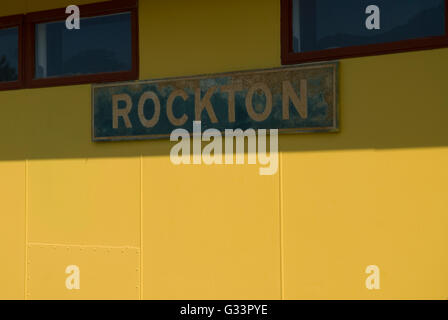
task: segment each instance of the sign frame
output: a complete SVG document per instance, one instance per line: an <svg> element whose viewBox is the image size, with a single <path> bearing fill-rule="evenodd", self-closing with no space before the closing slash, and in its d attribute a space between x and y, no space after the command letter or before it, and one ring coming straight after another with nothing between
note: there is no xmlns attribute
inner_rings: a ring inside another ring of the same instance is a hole
<svg viewBox="0 0 448 320"><path fill-rule="evenodd" d="M127 81L123 82L105 83L92 84L91 89L91 142L119 141L152 140L169 139L170 134L133 135L125 136L95 137L95 90L99 88L116 87L143 84L156 84L166 82L193 80L202 80L229 77L240 75L252 75L273 72L290 71L311 69L315 69L325 67L332 67L333 75L333 96L332 111L333 117L332 122L333 126L321 127L295 128L267 128L268 134L270 129L278 129L279 134L316 133L335 133L340 131L339 120L340 113L339 108L339 61L330 61L326 62L310 63L291 66L284 66L273 68L269 68L257 69L219 73L211 73L188 76L159 78L144 80ZM192 131L189 136L192 136Z"/></svg>

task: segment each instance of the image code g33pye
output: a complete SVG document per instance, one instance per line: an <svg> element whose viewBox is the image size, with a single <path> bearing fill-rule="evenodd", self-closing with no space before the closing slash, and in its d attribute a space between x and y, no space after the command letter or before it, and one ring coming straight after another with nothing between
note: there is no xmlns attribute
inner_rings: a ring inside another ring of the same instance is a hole
<svg viewBox="0 0 448 320"><path fill-rule="evenodd" d="M448 299L448 202L448 102L446 77L448 70L448 0L230 0L226 1L180 0L17 0L0 2L0 108L3 121L0 132L0 300L96 300L142 300L141 307L170 319L207 318L289 318L308 308L318 313L360 304L377 311L386 299L415 314L417 305L423 307L431 300L430 310Z"/></svg>

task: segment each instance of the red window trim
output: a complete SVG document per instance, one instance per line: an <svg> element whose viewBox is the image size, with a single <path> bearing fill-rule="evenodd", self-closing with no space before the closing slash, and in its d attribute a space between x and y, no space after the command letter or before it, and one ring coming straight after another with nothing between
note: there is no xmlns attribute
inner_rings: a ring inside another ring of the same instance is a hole
<svg viewBox="0 0 448 320"><path fill-rule="evenodd" d="M24 85L24 67L23 58L24 60L23 53L23 36L24 30L23 26L24 16L22 15L12 15L14 16L0 17L0 29L5 29L9 28L18 27L18 80L14 81L6 82L0 82L0 90L9 90L22 88Z"/></svg>
<svg viewBox="0 0 448 320"><path fill-rule="evenodd" d="M354 57L378 55L392 53L448 47L448 0L445 0L445 35L443 36L399 41L390 43L383 43L377 44L356 46L310 52L297 53L293 51L292 40L292 0L281 0L281 59L283 65L330 60Z"/></svg>
<svg viewBox="0 0 448 320"><path fill-rule="evenodd" d="M138 0L112 0L110 1L83 5L79 5L81 18L128 12L131 12L132 52L132 69L127 71L104 73L100 73L88 75L34 79L35 65L35 25L41 23L64 20L69 16L65 13L66 7L62 8L36 12L22 15L0 18L0 28L15 26L19 26L19 81L13 82L0 82L0 90L5 90L25 88L33 88L82 84L137 80L139 76L139 39L138 32L139 28L138 19Z"/></svg>

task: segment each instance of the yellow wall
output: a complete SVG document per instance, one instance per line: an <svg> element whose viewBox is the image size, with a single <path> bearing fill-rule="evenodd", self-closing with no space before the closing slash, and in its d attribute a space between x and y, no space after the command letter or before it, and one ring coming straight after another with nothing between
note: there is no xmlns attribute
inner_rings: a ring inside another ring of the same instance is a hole
<svg viewBox="0 0 448 320"><path fill-rule="evenodd" d="M0 263L0 299L76 298L149 299L259 299L353 299L448 298L448 84L448 48L428 51L341 60L340 69L341 132L336 134L309 134L280 136L280 170L275 176L259 176L257 166L173 166L169 159L170 141L92 143L90 135L90 85L7 91L0 92ZM140 78L145 79L242 70L280 66L280 17L279 0L181 1L140 0ZM17 0L0 2L1 16L94 1ZM77 264L81 270L81 291L68 291L65 287L65 266ZM365 288L365 267L372 264L379 265L381 272L381 289L370 291Z"/></svg>

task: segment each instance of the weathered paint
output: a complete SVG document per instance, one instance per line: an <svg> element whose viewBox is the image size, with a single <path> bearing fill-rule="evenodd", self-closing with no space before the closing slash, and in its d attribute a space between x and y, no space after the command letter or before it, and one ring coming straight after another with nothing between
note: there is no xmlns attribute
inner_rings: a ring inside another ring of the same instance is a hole
<svg viewBox="0 0 448 320"><path fill-rule="evenodd" d="M243 72L187 78L136 82L98 86L93 86L93 140L123 140L168 137L175 128L183 128L192 133L192 121L202 121L203 130L213 128L223 131L227 129L280 129L279 132L337 131L337 63L328 63L305 66Z"/></svg>

